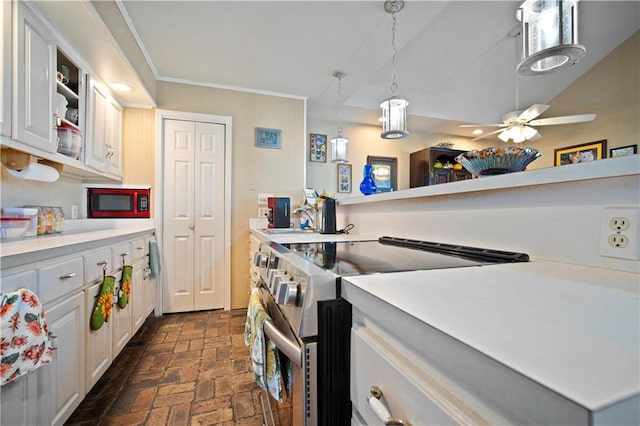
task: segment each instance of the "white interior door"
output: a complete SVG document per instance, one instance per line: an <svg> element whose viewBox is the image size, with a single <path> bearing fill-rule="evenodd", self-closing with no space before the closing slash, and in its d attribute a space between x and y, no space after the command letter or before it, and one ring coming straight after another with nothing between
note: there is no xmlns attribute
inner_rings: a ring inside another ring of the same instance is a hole
<svg viewBox="0 0 640 426"><path fill-rule="evenodd" d="M163 247L167 270L164 297L164 312L180 312L224 308L224 263L225 258L224 243L224 172L225 126L221 124L165 119L163 123L164 143L164 176L165 180L164 203L164 228Z"/></svg>

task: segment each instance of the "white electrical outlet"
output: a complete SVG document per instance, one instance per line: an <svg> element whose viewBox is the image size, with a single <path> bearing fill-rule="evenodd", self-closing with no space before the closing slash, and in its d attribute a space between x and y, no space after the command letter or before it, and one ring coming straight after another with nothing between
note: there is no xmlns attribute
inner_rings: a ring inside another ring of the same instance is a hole
<svg viewBox="0 0 640 426"><path fill-rule="evenodd" d="M263 217L267 217L269 210L269 208L267 207L258 207L258 217L263 218Z"/></svg>
<svg viewBox="0 0 640 426"><path fill-rule="evenodd" d="M265 193L259 193L258 196L258 205L267 205L269 196L270 197L273 197L273 194Z"/></svg>
<svg viewBox="0 0 640 426"><path fill-rule="evenodd" d="M71 208L71 219L77 219L78 217L78 206L76 205L72 205Z"/></svg>
<svg viewBox="0 0 640 426"><path fill-rule="evenodd" d="M622 259L640 260L640 247L638 241L640 237L638 225L640 221L640 209L633 207L608 207L603 210L600 233L600 256L611 257Z"/></svg>

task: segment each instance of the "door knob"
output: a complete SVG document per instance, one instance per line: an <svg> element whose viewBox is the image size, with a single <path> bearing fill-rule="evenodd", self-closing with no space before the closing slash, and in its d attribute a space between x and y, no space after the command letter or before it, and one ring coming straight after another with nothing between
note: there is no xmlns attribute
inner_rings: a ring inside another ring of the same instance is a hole
<svg viewBox="0 0 640 426"><path fill-rule="evenodd" d="M190 231L191 230L194 230L195 228L195 224L194 226L193 224L189 226Z"/></svg>

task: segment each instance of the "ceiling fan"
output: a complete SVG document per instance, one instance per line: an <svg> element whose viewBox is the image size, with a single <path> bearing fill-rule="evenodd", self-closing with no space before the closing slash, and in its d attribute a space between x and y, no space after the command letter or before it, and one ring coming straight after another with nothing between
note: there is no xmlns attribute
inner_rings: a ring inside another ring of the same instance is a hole
<svg viewBox="0 0 640 426"><path fill-rule="evenodd" d="M499 129L472 139L474 141L479 140L498 133L498 138L507 143L511 138L514 143L520 143L526 141L532 141L542 138L541 134L532 126L538 126L568 124L592 121L596 118L596 114L586 114L535 119L540 115L546 111L550 106L549 105L535 104L523 111L513 111L506 114L502 117L503 123L499 124L473 125L463 125L459 127L499 127Z"/></svg>

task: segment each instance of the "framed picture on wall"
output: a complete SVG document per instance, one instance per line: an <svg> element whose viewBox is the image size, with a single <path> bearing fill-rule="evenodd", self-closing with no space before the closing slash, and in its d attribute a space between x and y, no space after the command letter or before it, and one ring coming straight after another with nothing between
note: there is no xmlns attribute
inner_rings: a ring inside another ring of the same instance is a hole
<svg viewBox="0 0 640 426"><path fill-rule="evenodd" d="M609 152L609 157L612 158L627 156L637 154L638 145L630 145L628 146L613 148L611 148Z"/></svg>
<svg viewBox="0 0 640 426"><path fill-rule="evenodd" d="M352 164L337 164L338 176L338 193L348 193L352 192Z"/></svg>
<svg viewBox="0 0 640 426"><path fill-rule="evenodd" d="M281 147L281 129L276 129L256 127L256 141L255 145L258 147L278 149L282 148Z"/></svg>
<svg viewBox="0 0 640 426"><path fill-rule="evenodd" d="M554 166L558 166L572 164L588 162L601 159L606 158L606 140L603 140L594 142L555 149L554 154Z"/></svg>
<svg viewBox="0 0 640 426"><path fill-rule="evenodd" d="M310 143L309 148L310 158L310 162L327 162L327 135L320 134L310 133Z"/></svg>
<svg viewBox="0 0 640 426"><path fill-rule="evenodd" d="M372 165L372 170L373 178L376 184L377 188L376 192L389 192L397 190L397 157L387 157L367 156L367 164Z"/></svg>

